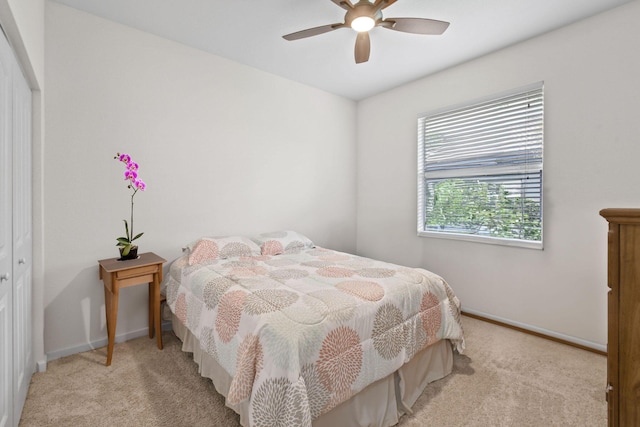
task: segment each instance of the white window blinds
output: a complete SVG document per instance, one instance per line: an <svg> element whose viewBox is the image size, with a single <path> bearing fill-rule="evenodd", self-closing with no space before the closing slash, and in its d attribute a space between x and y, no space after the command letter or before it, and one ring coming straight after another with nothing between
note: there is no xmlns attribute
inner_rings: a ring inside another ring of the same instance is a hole
<svg viewBox="0 0 640 427"><path fill-rule="evenodd" d="M440 237L460 235L500 243L507 241L525 246L541 247L542 237L543 108L543 85L539 83L498 97L470 105L423 116L418 119L418 138L419 152L418 171L419 205L418 232L422 235L440 234Z"/></svg>

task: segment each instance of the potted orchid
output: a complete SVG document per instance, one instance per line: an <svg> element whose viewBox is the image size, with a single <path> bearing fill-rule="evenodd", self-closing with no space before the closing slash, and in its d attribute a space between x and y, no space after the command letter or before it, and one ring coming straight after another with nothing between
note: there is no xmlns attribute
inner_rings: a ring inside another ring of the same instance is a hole
<svg viewBox="0 0 640 427"><path fill-rule="evenodd" d="M118 237L116 246L119 248L121 256L120 260L133 259L137 258L137 253L138 247L132 243L137 239L141 237L144 233L134 234L134 223L133 219L134 201L134 197L138 191L145 191L146 185L138 176L138 171L139 167L138 163L134 162L128 154L118 154L113 158L125 164L126 169L124 173L124 178L127 183L127 188L132 190L131 197L131 209L130 224L124 219L125 233L125 237Z"/></svg>

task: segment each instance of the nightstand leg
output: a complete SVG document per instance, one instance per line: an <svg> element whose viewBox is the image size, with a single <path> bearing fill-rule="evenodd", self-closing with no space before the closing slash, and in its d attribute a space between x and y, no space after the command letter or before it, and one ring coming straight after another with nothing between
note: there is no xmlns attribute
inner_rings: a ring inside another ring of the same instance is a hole
<svg viewBox="0 0 640 427"><path fill-rule="evenodd" d="M154 280L154 287L153 304L154 309L153 312L154 316L155 326L157 341L157 345L159 349L163 349L162 334L161 324L160 301L160 283L158 274L154 274L153 278Z"/></svg>
<svg viewBox="0 0 640 427"><path fill-rule="evenodd" d="M118 290L116 289L114 293L108 291L105 286L105 307L107 320L108 340L106 366L110 366L112 359L114 345L117 320L118 300Z"/></svg>
<svg viewBox="0 0 640 427"><path fill-rule="evenodd" d="M111 325L110 327L110 308L111 298L110 300L111 295L106 285L104 286L105 308L106 325L107 331L107 336L109 337Z"/></svg>
<svg viewBox="0 0 640 427"><path fill-rule="evenodd" d="M155 287L154 283L149 283L148 286L148 322L149 338L153 338L154 332L154 313L155 309L154 296L154 287Z"/></svg>

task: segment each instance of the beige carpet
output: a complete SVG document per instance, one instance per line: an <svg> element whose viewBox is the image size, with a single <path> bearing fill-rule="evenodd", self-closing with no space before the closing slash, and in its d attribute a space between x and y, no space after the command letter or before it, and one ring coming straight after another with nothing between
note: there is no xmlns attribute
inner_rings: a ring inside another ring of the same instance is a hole
<svg viewBox="0 0 640 427"><path fill-rule="evenodd" d="M463 316L467 345L464 355L455 354L453 374L430 385L414 407L414 414L402 417L399 427L440 426L607 426L605 397L606 365L605 357ZM190 354L181 352L179 340L170 332L164 332L164 350L158 350L154 341L144 337L115 345L112 367L105 367L106 347L49 362L46 372L34 374L21 420L20 427L38 426L239 426L239 417L226 407L209 380L200 377Z"/></svg>

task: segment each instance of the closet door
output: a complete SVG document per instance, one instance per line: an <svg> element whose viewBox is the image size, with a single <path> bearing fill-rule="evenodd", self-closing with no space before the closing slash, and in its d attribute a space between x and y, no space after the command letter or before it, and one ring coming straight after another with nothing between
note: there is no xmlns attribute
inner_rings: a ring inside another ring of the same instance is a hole
<svg viewBox="0 0 640 427"><path fill-rule="evenodd" d="M31 91L3 34L0 31L0 427L18 426L34 367L32 347L32 232L31 127Z"/></svg>
<svg viewBox="0 0 640 427"><path fill-rule="evenodd" d="M15 425L18 426L34 367L32 347L32 208L31 200L32 192L31 167L31 92L16 62L14 66L13 81L12 137L13 165L13 277L14 286L13 293L13 349L14 413Z"/></svg>
<svg viewBox="0 0 640 427"><path fill-rule="evenodd" d="M13 406L12 337L13 328L12 323L13 288L12 265L12 155L11 128L11 105L12 101L11 82L11 51L4 37L0 32L0 427L6 427L14 424Z"/></svg>

